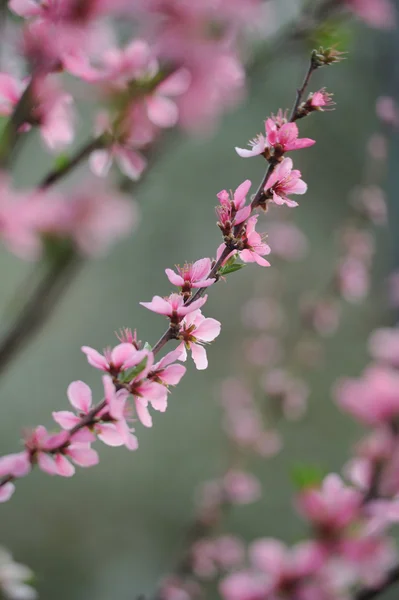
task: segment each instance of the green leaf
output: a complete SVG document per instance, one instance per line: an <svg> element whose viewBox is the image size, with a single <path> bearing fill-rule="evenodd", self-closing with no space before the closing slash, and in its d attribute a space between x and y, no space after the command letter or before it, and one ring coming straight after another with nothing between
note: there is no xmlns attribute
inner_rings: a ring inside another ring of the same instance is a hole
<svg viewBox="0 0 399 600"><path fill-rule="evenodd" d="M54 166L56 171L62 171L66 168L67 168L70 162L70 159L67 153L60 153L56 158L54 162Z"/></svg>
<svg viewBox="0 0 399 600"><path fill-rule="evenodd" d="M147 362L147 357L145 357L141 363L135 367L121 374L120 379L122 383L128 383L145 369Z"/></svg>
<svg viewBox="0 0 399 600"><path fill-rule="evenodd" d="M144 350L152 351L152 346L147 342L146 341L143 347Z"/></svg>
<svg viewBox="0 0 399 600"><path fill-rule="evenodd" d="M291 479L295 486L299 490L303 490L308 488L319 487L322 482L324 478L325 474L324 470L318 465L302 464L298 464L293 467L291 471Z"/></svg>
<svg viewBox="0 0 399 600"><path fill-rule="evenodd" d="M245 265L237 262L237 256L232 256L226 263L224 266L219 269L219 275L224 276L235 272L240 270L240 269L244 268Z"/></svg>

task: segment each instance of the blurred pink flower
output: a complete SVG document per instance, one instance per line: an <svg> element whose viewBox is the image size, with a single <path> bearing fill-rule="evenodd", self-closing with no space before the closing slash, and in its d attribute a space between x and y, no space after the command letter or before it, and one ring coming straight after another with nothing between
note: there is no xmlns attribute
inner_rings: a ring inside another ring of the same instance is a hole
<svg viewBox="0 0 399 600"><path fill-rule="evenodd" d="M371 356L376 360L385 363L394 367L399 368L399 328L394 327L392 328L383 328L375 330L370 337L368 345Z"/></svg>
<svg viewBox="0 0 399 600"><path fill-rule="evenodd" d="M229 502L236 504L250 504L258 500L261 496L261 486L259 481L253 474L235 469L231 469L226 473L223 479L223 490Z"/></svg>
<svg viewBox="0 0 399 600"><path fill-rule="evenodd" d="M320 529L321 535L338 532L347 527L359 518L361 512L363 497L359 491L351 487L345 485L339 476L334 474L330 474L324 479L320 489L316 488L309 488L301 492L297 498L297 506L302 516L311 521L316 527Z"/></svg>
<svg viewBox="0 0 399 600"><path fill-rule="evenodd" d="M395 27L396 23L396 12L393 3L389 0L346 0L349 7L355 14L367 24L372 27L383 29L391 29Z"/></svg>
<svg viewBox="0 0 399 600"><path fill-rule="evenodd" d="M399 415L399 373L394 369L380 365L372 365L365 370L362 376L358 379L344 379L337 386L335 392L336 400L340 407L360 421L370 425L376 425L382 423L389 423Z"/></svg>

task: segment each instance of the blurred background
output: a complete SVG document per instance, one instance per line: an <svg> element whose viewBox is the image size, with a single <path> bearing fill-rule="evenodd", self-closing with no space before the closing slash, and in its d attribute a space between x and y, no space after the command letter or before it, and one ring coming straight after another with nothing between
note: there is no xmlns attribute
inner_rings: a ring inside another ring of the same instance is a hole
<svg viewBox="0 0 399 600"><path fill-rule="evenodd" d="M317 368L303 376L311 390L307 415L299 422L281 422L279 426L284 448L270 460L252 457L249 466L262 482L262 498L255 503L230 510L219 531L231 531L247 540L267 535L294 542L305 534L304 525L291 508L293 463L315 465L326 471L340 471L358 434L355 423L340 413L332 400L331 387L339 376L358 374L367 361L367 337L375 327L393 323L394 315L388 304L387 280L399 251L394 233L399 216L396 199L399 183L396 166L399 144L392 127L385 125L376 117L376 101L379 96L396 95L399 73L395 61L399 40L397 33L378 32L355 20L333 23L302 40L290 44L273 37L259 45L249 66L248 96L238 109L223 118L218 130L200 140L176 133L167 136L145 180L132 192L141 210L140 226L129 239L118 244L106 258L86 262L40 333L10 365L0 380L2 405L0 453L15 452L22 427L51 423L51 411L67 407L66 388L72 379L87 381L99 399L101 382L97 372L89 366L79 348L84 344L100 349L115 343L114 332L123 326L137 328L139 339L154 343L164 329L164 319L140 307L139 302L171 292L163 269L214 254L221 237L215 223L216 193L225 188L234 190L245 178L253 180L253 193L263 174L262 160L240 160L233 150L261 131L267 114L292 105L295 91L305 72L311 47L332 37L348 57L341 64L317 71L310 89L325 87L334 94L337 110L313 115L299 124L302 135L316 139L318 145L294 157L310 190L294 211L283 206L261 218L260 231L268 231L268 225L277 218L294 222L306 235L309 250L302 259L288 262L272 256L270 270L249 266L213 288L203 313L222 321L222 334L208 350L209 368L201 373L189 362L187 375L171 395L166 414L155 413L153 429L137 426L140 447L136 453L100 446L100 465L88 471L79 470L71 480L50 477L38 470L19 482L14 499L2 507L0 540L20 560L35 571L40 598L63 600L132 600L142 594L151 597L160 579L174 568L184 547L185 535L195 512L194 497L199 484L222 474L228 459L228 446L221 424L222 415L218 395L219 384L228 376L249 373L242 342L249 335L242 322L243 306L250 298L274 295L278 287L288 334L300 329L298 300L310 293L324 296L340 254L337 232L351 214L354 187L367 184L384 185L390 206L389 224L376 228L377 249L371 270L371 291L362 302L340 302L341 318L335 333L323 340L323 354ZM4 250L0 254L0 297L3 325L12 315L14 295L31 268ZM37 150L38 142L33 133L19 155L14 177L22 186L33 183L48 170L48 157ZM388 133L392 147L389 170L369 154L371 136ZM280 3L280 26L297 9L294 2Z"/></svg>

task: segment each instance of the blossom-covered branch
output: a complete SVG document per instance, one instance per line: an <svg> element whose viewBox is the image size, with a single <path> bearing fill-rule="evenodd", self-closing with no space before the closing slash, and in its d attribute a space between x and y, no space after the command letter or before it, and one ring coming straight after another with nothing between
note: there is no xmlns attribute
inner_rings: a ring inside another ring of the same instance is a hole
<svg viewBox="0 0 399 600"><path fill-rule="evenodd" d="M219 193L218 224L224 240L217 252L217 259L213 262L206 258L178 269L177 273L167 269L168 279L181 290L164 299L156 295L151 302L142 303L146 308L169 318L169 328L152 350L147 344L143 348L130 331L122 332L120 344L102 355L87 346L83 348L91 365L107 374L103 376L104 399L93 408L90 389L82 382L73 382L68 389L68 398L78 414L65 411L53 413L54 419L65 430L52 435L41 425L26 439L24 452L4 457L0 461L2 501L7 500L14 491L13 480L27 474L34 464L51 474L70 476L75 472L71 461L80 466L90 467L98 461L98 455L90 446L96 437L111 445L124 445L132 450L137 448L137 440L128 422L130 414L128 399L132 397L136 415L144 426L151 427L152 421L148 408L149 404L156 410L165 411L167 404L168 385L177 385L186 369L174 361L186 359L189 350L198 369L205 369L208 363L204 344L214 340L220 333L220 323L214 319L204 317L200 309L207 302L205 291L220 278L237 269L236 261L238 257L244 262L255 262L263 266L270 266L264 256L271 252L255 229L258 216L252 216L253 204L245 204L251 183L246 180L231 197L225 189ZM277 118L267 120L267 138L261 137L263 147L258 154L263 154L277 174L272 188L268 187L259 205L266 209L268 201L289 204L288 194L298 192L299 174L292 170L292 160L283 157L287 151L313 145L313 140L299 140L297 124L286 122L281 112ZM319 66L337 61L341 58L337 52L321 50L312 54L312 65L316 59ZM179 346L154 365L154 357L170 339L179 340ZM298 111L312 112L320 109L312 104L315 95L311 94L306 102L298 105Z"/></svg>

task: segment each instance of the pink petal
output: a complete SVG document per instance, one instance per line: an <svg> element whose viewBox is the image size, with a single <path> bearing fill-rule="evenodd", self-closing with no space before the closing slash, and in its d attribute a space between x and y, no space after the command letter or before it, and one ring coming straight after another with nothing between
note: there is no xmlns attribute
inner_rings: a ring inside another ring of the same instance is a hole
<svg viewBox="0 0 399 600"><path fill-rule="evenodd" d="M108 150L96 150L90 155L89 159L89 163L90 167L94 174L100 177L106 177L110 170L113 161L111 152Z"/></svg>
<svg viewBox="0 0 399 600"><path fill-rule="evenodd" d="M92 393L90 387L85 383L81 381L74 381L68 386L67 393L68 398L70 402L77 410L82 412L86 414L90 409L92 402Z"/></svg>
<svg viewBox="0 0 399 600"><path fill-rule="evenodd" d="M173 285L180 287L184 285L184 280L181 276L177 274L171 269L166 269L165 272L170 282Z"/></svg>
<svg viewBox="0 0 399 600"><path fill-rule="evenodd" d="M177 385L185 374L186 370L184 366L175 364L177 365L171 365L165 368L161 376L163 382L168 385Z"/></svg>
<svg viewBox="0 0 399 600"><path fill-rule="evenodd" d="M172 310L170 304L164 299L159 296L154 296L152 302L140 302L141 305L147 308L152 311L162 315L169 316L172 314Z"/></svg>
<svg viewBox="0 0 399 600"><path fill-rule="evenodd" d="M0 487L0 503L3 503L9 500L13 494L15 490L15 485L10 482L8 482Z"/></svg>
<svg viewBox="0 0 399 600"><path fill-rule="evenodd" d="M184 68L180 68L162 82L161 82L157 88L157 92L163 95L169 96L177 96L183 94L188 88L190 84L192 78L190 72Z"/></svg>
<svg viewBox="0 0 399 600"><path fill-rule="evenodd" d="M148 403L144 400L140 398L136 398L136 412L138 417L142 424L146 427L152 427L152 418L148 410Z"/></svg>
<svg viewBox="0 0 399 600"><path fill-rule="evenodd" d="M208 366L208 361L206 351L204 347L194 343L193 342L190 346L191 351L193 360L198 370L205 370Z"/></svg>
<svg viewBox="0 0 399 600"><path fill-rule="evenodd" d="M193 302L188 306L182 306L179 310L178 312L180 316L184 316L191 312L192 312L200 308L206 303L208 297L206 294L203 298L199 298L199 299Z"/></svg>
<svg viewBox="0 0 399 600"><path fill-rule="evenodd" d="M295 140L291 143L287 144L285 148L287 150L285 151L297 150L307 148L313 146L316 142L317 141L307 138L303 138Z"/></svg>
<svg viewBox="0 0 399 600"><path fill-rule="evenodd" d="M236 209L240 209L245 202L246 201L246 197L250 189L252 184L250 180L246 180L238 187L234 193L234 202Z"/></svg>
<svg viewBox="0 0 399 600"><path fill-rule="evenodd" d="M74 444L68 448L68 454L71 458L78 466L85 467L90 467L98 464L99 460L98 453L87 445Z"/></svg>
<svg viewBox="0 0 399 600"><path fill-rule="evenodd" d="M97 426L98 438L104 443L112 447L116 447L123 446L124 442L113 423L106 423Z"/></svg>
<svg viewBox="0 0 399 600"><path fill-rule="evenodd" d="M112 351L111 358L112 363L115 367L119 368L123 367L124 369L133 367L140 363L144 356L141 355L144 353L139 353L133 345L128 343L121 343L115 347Z"/></svg>
<svg viewBox="0 0 399 600"><path fill-rule="evenodd" d="M86 354L89 364L94 367L101 370L106 371L108 370L108 363L104 356L102 355L94 349L86 346L82 346L80 350Z"/></svg>
<svg viewBox="0 0 399 600"><path fill-rule="evenodd" d="M237 225L242 223L248 219L252 211L251 206L249 205L237 211L235 218L235 224L237 224Z"/></svg>
<svg viewBox="0 0 399 600"><path fill-rule="evenodd" d="M0 477L4 477L10 475L14 477L22 477L28 474L31 470L31 466L28 453L24 450L23 452L7 455L0 458Z"/></svg>
<svg viewBox="0 0 399 600"><path fill-rule="evenodd" d="M74 433L71 437L71 441L78 443L91 443L95 441L96 437L92 431L91 431L86 427L81 429Z"/></svg>
<svg viewBox="0 0 399 600"><path fill-rule="evenodd" d="M51 414L54 420L62 429L69 430L71 429L80 422L80 418L72 412L68 411L55 411Z"/></svg>
<svg viewBox="0 0 399 600"><path fill-rule="evenodd" d="M53 457L49 455L42 452L39 452L37 456L37 460L39 468L43 471L51 475L55 475L58 474L57 466L55 462Z"/></svg>
<svg viewBox="0 0 399 600"><path fill-rule="evenodd" d="M132 433L127 424L126 421L122 421L116 424L117 430L124 442L124 444L129 450L133 451L137 450L138 446L138 441L136 436Z"/></svg>
<svg viewBox="0 0 399 600"><path fill-rule="evenodd" d="M176 104L171 100L163 96L156 94L146 100L148 117L156 126L164 128L171 127L177 123L179 114Z"/></svg>
<svg viewBox="0 0 399 600"><path fill-rule="evenodd" d="M137 181L141 176L147 165L146 159L138 152L123 147L117 149L116 156L117 160L121 170L125 175L134 181Z"/></svg>
<svg viewBox="0 0 399 600"><path fill-rule="evenodd" d="M211 270L211 266L212 262L209 258L204 258L196 261L192 266L192 280L196 281L205 279L209 274Z"/></svg>
<svg viewBox="0 0 399 600"><path fill-rule="evenodd" d="M33 0L9 0L8 6L13 12L22 17L28 18L42 14L43 10L39 4Z"/></svg>
<svg viewBox="0 0 399 600"><path fill-rule="evenodd" d="M251 148L253 149L245 149L237 147L235 147L235 150L238 155L243 158L247 158L256 156L261 155L264 151L265 149L264 144L258 144L255 146Z"/></svg>
<svg viewBox="0 0 399 600"><path fill-rule="evenodd" d="M205 318L199 326L194 333L195 337L201 341L208 342L212 341L220 334L221 326L220 322L212 318Z"/></svg>
<svg viewBox="0 0 399 600"><path fill-rule="evenodd" d="M178 360L185 362L187 359L187 351L184 342L182 342L178 347L177 349L180 351L180 355Z"/></svg>
<svg viewBox="0 0 399 600"><path fill-rule="evenodd" d="M139 388L139 392L140 394L146 402L149 401L153 407L157 410L164 412L167 406L167 390L164 385L156 382L144 381Z"/></svg>
<svg viewBox="0 0 399 600"><path fill-rule="evenodd" d="M64 455L58 454L55 459L57 474L63 477L69 477L73 476L75 472L75 468L74 467L68 460Z"/></svg>

